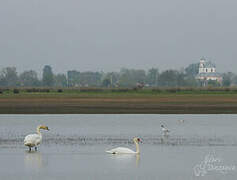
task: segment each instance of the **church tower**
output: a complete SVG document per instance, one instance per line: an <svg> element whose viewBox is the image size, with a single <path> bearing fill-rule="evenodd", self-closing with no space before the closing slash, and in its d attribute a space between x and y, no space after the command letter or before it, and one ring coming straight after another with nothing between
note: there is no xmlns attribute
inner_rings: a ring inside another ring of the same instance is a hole
<svg viewBox="0 0 237 180"><path fill-rule="evenodd" d="M204 57L203 56L200 60L199 70L199 74L202 73L206 72L205 71L204 67L205 69L205 61L206 61Z"/></svg>
<svg viewBox="0 0 237 180"><path fill-rule="evenodd" d="M218 81L220 83L222 82L222 78L221 74L216 72L216 68L215 64L210 61L206 61L206 60L203 56L200 60L199 68L199 72L197 76L196 75L196 79L203 81L207 81L211 80L214 81Z"/></svg>

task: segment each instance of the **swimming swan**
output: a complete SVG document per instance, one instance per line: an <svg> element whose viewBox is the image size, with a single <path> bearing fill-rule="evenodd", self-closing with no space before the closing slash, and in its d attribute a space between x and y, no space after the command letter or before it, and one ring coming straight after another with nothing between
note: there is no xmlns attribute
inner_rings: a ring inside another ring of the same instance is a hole
<svg viewBox="0 0 237 180"><path fill-rule="evenodd" d="M128 148L122 147L115 148L110 150L106 151L107 153L116 154L140 154L139 144L137 143L141 142L141 139L139 138L135 138L137 137L133 138L133 140L136 146L136 152Z"/></svg>
<svg viewBox="0 0 237 180"><path fill-rule="evenodd" d="M42 140L42 136L40 132L40 129L48 130L50 129L46 126L39 125L37 128L37 134L30 134L25 137L24 141L24 145L29 147L29 151L31 151L31 147L35 147L35 151L37 151L37 145L39 145L40 144Z"/></svg>

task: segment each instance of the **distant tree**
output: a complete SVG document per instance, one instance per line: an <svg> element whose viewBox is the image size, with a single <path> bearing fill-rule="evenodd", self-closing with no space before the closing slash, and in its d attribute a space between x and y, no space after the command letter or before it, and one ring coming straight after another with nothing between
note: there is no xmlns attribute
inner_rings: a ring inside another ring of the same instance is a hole
<svg viewBox="0 0 237 180"><path fill-rule="evenodd" d="M169 87L195 87L199 85L198 81L196 81L195 77L191 76L187 76L183 71L171 70L166 70L159 75L158 80L158 86Z"/></svg>
<svg viewBox="0 0 237 180"><path fill-rule="evenodd" d="M232 85L236 86L237 84L237 75L234 74L233 78L232 76Z"/></svg>
<svg viewBox="0 0 237 180"><path fill-rule="evenodd" d="M111 86L111 80L107 78L102 81L102 85L103 87L107 87Z"/></svg>
<svg viewBox="0 0 237 180"><path fill-rule="evenodd" d="M51 66L47 65L45 67L44 65L43 74L43 78L42 80L43 86L47 86L50 87L54 85L54 77Z"/></svg>
<svg viewBox="0 0 237 180"><path fill-rule="evenodd" d="M184 80L185 81L184 84L185 82L184 86L189 87L197 87L201 86L201 85L199 81L194 78L196 77L188 76L185 75Z"/></svg>
<svg viewBox="0 0 237 180"><path fill-rule="evenodd" d="M223 74L223 78L222 85L226 87L227 87L231 86L232 82L233 80L234 82L234 77L235 75L231 72L227 72L229 73L225 73Z"/></svg>
<svg viewBox="0 0 237 180"><path fill-rule="evenodd" d="M176 71L176 86L181 87L183 87L187 85L186 79L185 78L185 74L182 72Z"/></svg>
<svg viewBox="0 0 237 180"><path fill-rule="evenodd" d="M221 85L218 81L214 80L208 80L207 83L209 87L220 87Z"/></svg>
<svg viewBox="0 0 237 180"><path fill-rule="evenodd" d="M169 87L174 87L178 86L178 82L180 81L179 72L175 70L167 70L163 72L159 75L158 81L158 85L160 86Z"/></svg>
<svg viewBox="0 0 237 180"><path fill-rule="evenodd" d="M5 75L2 70L0 73L0 87L4 87L7 86L7 81L5 77Z"/></svg>
<svg viewBox="0 0 237 180"><path fill-rule="evenodd" d="M121 69L120 74L119 85L123 87L136 87L137 83L144 83L146 80L146 74L144 70L128 69Z"/></svg>
<svg viewBox="0 0 237 180"><path fill-rule="evenodd" d="M19 79L21 86L30 87L30 86L34 87L35 86L39 86L40 84L40 82L37 76L37 73L35 71L31 70L29 71L24 71L24 72L20 74Z"/></svg>
<svg viewBox="0 0 237 180"><path fill-rule="evenodd" d="M0 76L0 82L1 86L5 86L12 87L19 86L19 82L16 69L15 67L7 67L3 69Z"/></svg>
<svg viewBox="0 0 237 180"><path fill-rule="evenodd" d="M157 68L151 68L150 70L149 68L146 78L146 83L147 83L151 86L156 86L157 85L159 72Z"/></svg>
<svg viewBox="0 0 237 180"><path fill-rule="evenodd" d="M89 71L87 72L82 72L80 73L80 77L79 81L81 86L96 86L94 87L99 86L101 85L102 77L102 73L97 72L93 72Z"/></svg>
<svg viewBox="0 0 237 180"><path fill-rule="evenodd" d="M105 74L102 82L102 86L106 86L104 85L106 84L111 87L115 87L117 84L119 80L120 74L116 72L110 72Z"/></svg>
<svg viewBox="0 0 237 180"><path fill-rule="evenodd" d="M54 83L55 81L54 85L57 87L67 87L67 79L65 74L58 74L54 76Z"/></svg>
<svg viewBox="0 0 237 180"><path fill-rule="evenodd" d="M193 76L194 77L198 74L199 70L199 63L193 63L195 64L190 64L189 66L185 68L185 72L187 76Z"/></svg>

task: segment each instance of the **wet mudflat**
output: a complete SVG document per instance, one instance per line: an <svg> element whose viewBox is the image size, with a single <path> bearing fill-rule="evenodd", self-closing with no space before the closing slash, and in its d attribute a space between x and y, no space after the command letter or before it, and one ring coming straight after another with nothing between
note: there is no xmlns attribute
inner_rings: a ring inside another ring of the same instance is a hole
<svg viewBox="0 0 237 180"><path fill-rule="evenodd" d="M94 179L178 179L182 180L199 179L237 179L237 158L236 154L237 150L237 115L0 115L0 169L1 179ZM25 135L36 132L36 126L40 124L48 125L51 131L47 132L42 130L43 137L43 141L37 152L28 152L26 147L24 147L23 142ZM104 153L107 150L119 146L127 147L136 150L132 140L135 136L140 137L143 141L140 145L141 155L113 155ZM168 137L163 137L160 128L160 124L164 124L171 131Z"/></svg>

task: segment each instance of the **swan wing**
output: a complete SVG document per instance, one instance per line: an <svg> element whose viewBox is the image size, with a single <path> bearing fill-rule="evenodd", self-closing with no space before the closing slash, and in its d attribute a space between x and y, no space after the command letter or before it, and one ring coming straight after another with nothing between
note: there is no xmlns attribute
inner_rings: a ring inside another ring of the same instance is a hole
<svg viewBox="0 0 237 180"><path fill-rule="evenodd" d="M37 146L39 143L40 145L41 140L41 136L37 134L29 134L31 135L27 135L24 140L24 145L27 146L32 146L30 147Z"/></svg>
<svg viewBox="0 0 237 180"><path fill-rule="evenodd" d="M107 153L116 154L132 154L137 153L132 150L128 148L123 147L119 147L117 148L116 148L106 151Z"/></svg>

